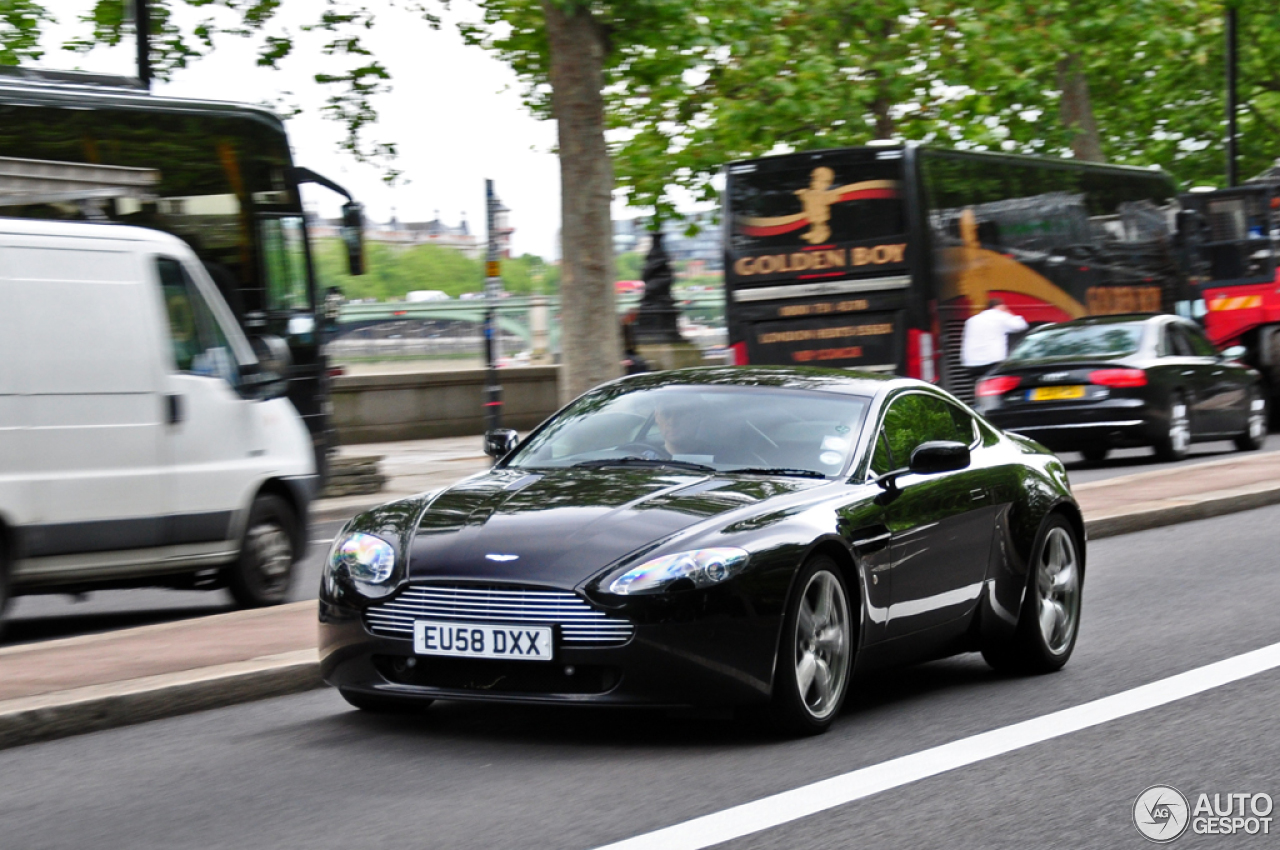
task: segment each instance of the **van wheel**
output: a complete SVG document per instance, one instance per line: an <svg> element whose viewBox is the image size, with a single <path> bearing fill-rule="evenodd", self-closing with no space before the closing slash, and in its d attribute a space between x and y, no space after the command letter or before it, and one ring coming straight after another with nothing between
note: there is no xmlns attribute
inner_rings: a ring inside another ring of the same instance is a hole
<svg viewBox="0 0 1280 850"><path fill-rule="evenodd" d="M251 608L279 604L286 599L297 554L293 511L283 498L271 494L263 494L256 497L250 512L238 560L227 568L226 584L238 606Z"/></svg>
<svg viewBox="0 0 1280 850"><path fill-rule="evenodd" d="M6 613L11 597L8 561L5 550L5 539L0 533L0 639L4 635L6 623Z"/></svg>

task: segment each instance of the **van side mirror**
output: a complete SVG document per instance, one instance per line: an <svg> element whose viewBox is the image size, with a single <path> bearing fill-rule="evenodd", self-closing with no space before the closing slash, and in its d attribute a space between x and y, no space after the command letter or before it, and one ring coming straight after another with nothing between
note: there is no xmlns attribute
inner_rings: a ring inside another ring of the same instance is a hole
<svg viewBox="0 0 1280 850"><path fill-rule="evenodd" d="M497 460L507 455L518 443L518 433L512 429L494 429L484 433L484 450L487 455Z"/></svg>
<svg viewBox="0 0 1280 850"><path fill-rule="evenodd" d="M364 230L363 205L352 200L342 206L342 219L341 236L347 251L349 273L354 276L365 274Z"/></svg>
<svg viewBox="0 0 1280 850"><path fill-rule="evenodd" d="M256 400L267 400L286 396L288 389L288 378L292 365L292 356L287 343L281 337L272 335L252 336L250 342L258 359L256 364L242 367L240 384L237 389L243 397Z"/></svg>

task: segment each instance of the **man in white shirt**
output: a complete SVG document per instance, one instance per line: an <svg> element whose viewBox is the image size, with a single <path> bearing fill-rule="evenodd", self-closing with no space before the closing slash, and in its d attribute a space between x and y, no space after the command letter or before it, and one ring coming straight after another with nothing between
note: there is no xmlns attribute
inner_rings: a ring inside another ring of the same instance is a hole
<svg viewBox="0 0 1280 850"><path fill-rule="evenodd" d="M1013 313L1000 298L989 298L987 309L966 320L962 340L961 362L975 382L992 366L1004 360L1008 352L1008 334L1024 332L1028 327L1026 320Z"/></svg>

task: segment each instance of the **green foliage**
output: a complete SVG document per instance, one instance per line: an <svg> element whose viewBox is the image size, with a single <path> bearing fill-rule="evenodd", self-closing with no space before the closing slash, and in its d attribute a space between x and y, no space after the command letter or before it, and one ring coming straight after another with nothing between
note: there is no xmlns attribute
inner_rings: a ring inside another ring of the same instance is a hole
<svg viewBox="0 0 1280 850"><path fill-rule="evenodd" d="M42 24L46 22L52 23L56 21L53 15L35 0L0 0L0 66L19 66L23 60L38 59L43 55L39 43Z"/></svg>
<svg viewBox="0 0 1280 850"><path fill-rule="evenodd" d="M408 292L418 290L440 290L455 298L463 293L483 291L484 285L484 265L481 259L473 259L454 249L433 245L422 245L405 248L374 242L366 242L366 275L355 277L348 275L345 247L339 238L314 240L313 256L319 287L338 286L348 299L403 300ZM545 265L540 257L527 254L519 258L502 261L502 274L505 290L514 294L526 294L538 291L538 282L546 284Z"/></svg>
<svg viewBox="0 0 1280 850"><path fill-rule="evenodd" d="M638 252L628 252L615 256L615 274L617 280L640 280L645 260L644 255Z"/></svg>

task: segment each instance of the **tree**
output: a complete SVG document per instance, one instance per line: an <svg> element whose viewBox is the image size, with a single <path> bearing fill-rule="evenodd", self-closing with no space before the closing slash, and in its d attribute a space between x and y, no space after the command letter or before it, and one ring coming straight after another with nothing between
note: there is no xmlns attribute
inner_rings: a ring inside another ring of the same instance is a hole
<svg viewBox="0 0 1280 850"><path fill-rule="evenodd" d="M562 338L563 354L562 393L568 398L620 373L620 346L614 306L610 209L614 176L605 137L604 95L627 56L664 50L695 8L694 0L478 0L485 21L466 29L472 40L490 47L507 60L527 84L527 103L557 121L562 179ZM276 67L294 52L293 33L269 28L284 0L148 0L152 13L154 74L162 80L207 54L222 36L243 36L258 39L258 65ZM322 51L338 69L315 74L316 81L336 87L323 110L348 128L345 146L356 158L388 162L394 158L394 144L370 141L368 132L378 117L370 99L391 79L387 70L362 43L361 34L377 23L371 4L360 0L327 0L318 6L316 21L303 29L324 33L328 39ZM128 33L124 0L98 0L84 21L92 26L92 33L71 43L74 49L88 50L99 44L118 44ZM208 17L188 32L182 31L171 12L181 3L221 14L223 18ZM440 22L419 0L381 0L417 12L433 27ZM15 57L30 55L29 36L15 42ZM15 0L42 9L34 0ZM38 31L39 20L23 25Z"/></svg>

